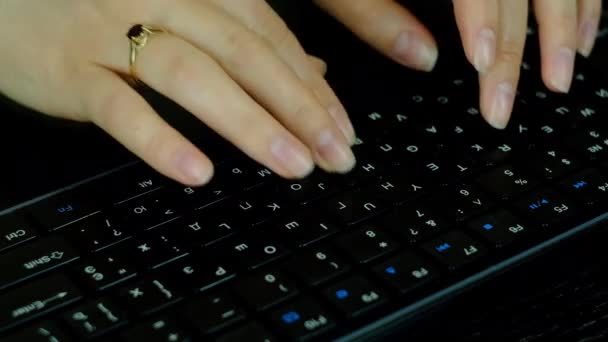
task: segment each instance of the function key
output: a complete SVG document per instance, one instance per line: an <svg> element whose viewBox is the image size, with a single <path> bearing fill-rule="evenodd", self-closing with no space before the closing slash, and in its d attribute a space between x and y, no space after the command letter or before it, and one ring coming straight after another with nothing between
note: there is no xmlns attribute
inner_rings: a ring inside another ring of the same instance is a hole
<svg viewBox="0 0 608 342"><path fill-rule="evenodd" d="M535 222L543 227L551 227L557 225L562 225L567 224L567 220L575 214L576 210L575 204L570 200L558 194L554 191L549 189L543 189L515 203L515 207L518 211L524 214Z"/></svg>
<svg viewBox="0 0 608 342"><path fill-rule="evenodd" d="M398 246L398 242L396 241L386 233L374 225L367 225L360 229L348 233L345 235L340 237L337 241L338 246L352 257L357 263L365 263L369 262L395 250Z"/></svg>
<svg viewBox="0 0 608 342"><path fill-rule="evenodd" d="M431 263L420 257L410 252L403 252L379 264L373 268L374 273L381 279L394 289L402 293L409 292L430 281L438 276L438 271Z"/></svg>
<svg viewBox="0 0 608 342"><path fill-rule="evenodd" d="M509 212L503 209L500 210L476 219L468 223L468 227L472 230L483 236L491 243L498 247L505 246L527 235L529 229L527 225L524 225L522 221L517 218Z"/></svg>
<svg viewBox="0 0 608 342"><path fill-rule="evenodd" d="M183 309L185 318L203 335L211 334L228 326L238 322L245 318L245 313L243 309L237 305L233 298L225 292L211 294L201 298L196 298L190 301Z"/></svg>
<svg viewBox="0 0 608 342"><path fill-rule="evenodd" d="M385 292L376 285L361 276L355 276L341 281L327 288L323 293L326 299L341 311L344 316L351 317L358 316L367 312L386 302L388 298Z"/></svg>
<svg viewBox="0 0 608 342"><path fill-rule="evenodd" d="M608 176L597 169L588 169L572 176L560 183L560 188L581 202L588 205L594 205L604 203L608 200Z"/></svg>
<svg viewBox="0 0 608 342"><path fill-rule="evenodd" d="M73 190L73 191L62 193L41 201L33 205L29 210L30 213L35 222L47 230L55 230L61 228L78 221L98 211L101 207L101 203L95 203L91 200L92 196L83 194Z"/></svg>
<svg viewBox="0 0 608 342"><path fill-rule="evenodd" d="M260 324L256 322L250 322L243 326L235 328L223 335L219 336L216 340L216 342L240 342L244 341L255 342L271 342L278 341L274 335L270 333Z"/></svg>
<svg viewBox="0 0 608 342"><path fill-rule="evenodd" d="M460 231L451 231L423 245L424 250L450 269L456 269L474 261L481 259L487 252L486 248L480 243Z"/></svg>
<svg viewBox="0 0 608 342"><path fill-rule="evenodd" d="M107 177L102 178L92 186L100 193L107 193L107 189L112 189L109 200L113 203L120 203L132 199L141 195L157 189L167 183L167 179L143 163L138 164L119 170Z"/></svg>
<svg viewBox="0 0 608 342"><path fill-rule="evenodd" d="M294 340L302 340L314 337L334 327L336 323L334 318L327 309L314 299L309 297L304 297L293 303L285 306L275 311L271 315L271 320L277 326L287 335Z"/></svg>
<svg viewBox="0 0 608 342"><path fill-rule="evenodd" d="M120 298L120 302L123 307L138 315L147 315L152 314L180 300L181 296L167 280L153 277L152 278L141 280L136 283L126 286L119 290L118 294Z"/></svg>
<svg viewBox="0 0 608 342"><path fill-rule="evenodd" d="M309 285L314 286L333 278L347 271L351 267L343 259L327 246L316 246L296 255L285 264L284 270L292 273Z"/></svg>
<svg viewBox="0 0 608 342"><path fill-rule="evenodd" d="M122 312L116 308L117 307L106 299L100 299L73 309L62 315L63 320L74 334L81 340L91 339L105 334L127 323L126 318Z"/></svg>
<svg viewBox="0 0 608 342"><path fill-rule="evenodd" d="M130 341L164 342L189 342L193 340L191 336L182 329L174 322L166 318L160 318L141 323L137 325L121 335L124 341Z"/></svg>
<svg viewBox="0 0 608 342"><path fill-rule="evenodd" d="M0 252L7 249L32 239L36 237L38 234L28 221L21 215L14 213L3 216L0 216Z"/></svg>
<svg viewBox="0 0 608 342"><path fill-rule="evenodd" d="M264 310L283 301L296 295L298 291L295 285L283 272L274 270L267 270L263 272L258 272L252 275L239 279L234 286L236 293L246 301L256 310Z"/></svg>

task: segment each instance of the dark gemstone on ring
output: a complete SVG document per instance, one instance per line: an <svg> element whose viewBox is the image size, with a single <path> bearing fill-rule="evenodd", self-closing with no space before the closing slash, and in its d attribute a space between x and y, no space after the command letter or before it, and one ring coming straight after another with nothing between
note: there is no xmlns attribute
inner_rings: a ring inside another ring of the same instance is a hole
<svg viewBox="0 0 608 342"><path fill-rule="evenodd" d="M141 36L144 32L143 26L140 24L136 24L138 25L135 25L128 31L127 36L129 38L136 38Z"/></svg>

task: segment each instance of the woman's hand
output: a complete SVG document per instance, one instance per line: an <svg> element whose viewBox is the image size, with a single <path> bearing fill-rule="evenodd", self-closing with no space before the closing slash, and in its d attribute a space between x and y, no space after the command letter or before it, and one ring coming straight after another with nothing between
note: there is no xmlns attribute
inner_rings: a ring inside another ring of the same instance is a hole
<svg viewBox="0 0 608 342"><path fill-rule="evenodd" d="M496 128L503 128L507 125L513 106L527 30L528 0L453 0L456 18L467 57L480 74L480 106L484 118ZM437 47L430 33L405 9L392 0L315 0L317 4L336 17L362 38L394 60L407 66L426 71L433 69L437 59ZM568 92L571 82L576 51L585 56L589 55L596 39L601 13L601 0L534 0L534 9L540 29L540 41L542 53L542 77L547 87L556 92Z"/></svg>
<svg viewBox="0 0 608 342"><path fill-rule="evenodd" d="M34 109L59 117L94 122L158 171L185 184L200 185L209 180L213 172L212 164L207 157L159 117L122 77L129 73L129 43L126 34L134 24L154 25L169 31L154 36L140 52L135 65L138 76L143 82L183 106L254 159L286 178L302 177L308 174L316 164L331 172L346 172L356 163L349 145L354 139L354 132L344 108L323 78L324 64L308 56L282 21L263 0L103 0L93 1L71 0L5 0L0 3L0 92Z"/></svg>

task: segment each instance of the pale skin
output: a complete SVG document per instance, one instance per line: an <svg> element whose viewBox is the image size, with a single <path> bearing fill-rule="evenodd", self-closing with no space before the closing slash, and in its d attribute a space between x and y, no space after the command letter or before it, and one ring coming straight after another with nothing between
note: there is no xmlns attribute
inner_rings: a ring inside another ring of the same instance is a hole
<svg viewBox="0 0 608 342"><path fill-rule="evenodd" d="M213 165L205 155L159 117L145 100L138 95L123 78L129 73L128 46L125 34L135 24L154 24L170 32L154 36L138 56L136 68L141 81L180 104L252 158L285 178L303 178L317 166L329 172L346 173L354 166L355 160L350 147L356 136L344 107L324 78L325 63L307 54L279 16L262 0L0 0L0 92L27 106L50 115L95 123L159 172L181 183L194 186L205 184L213 175ZM526 35L529 0L453 0L456 17L466 54L480 75L480 106L484 119L495 128L505 128L510 117ZM391 0L315 0L317 4L343 23L362 39L398 63L419 70L432 70L439 50L429 31L402 6ZM555 92L569 92L575 53L587 56L591 53L597 33L602 0L534 0L534 13L539 21L543 80Z"/></svg>

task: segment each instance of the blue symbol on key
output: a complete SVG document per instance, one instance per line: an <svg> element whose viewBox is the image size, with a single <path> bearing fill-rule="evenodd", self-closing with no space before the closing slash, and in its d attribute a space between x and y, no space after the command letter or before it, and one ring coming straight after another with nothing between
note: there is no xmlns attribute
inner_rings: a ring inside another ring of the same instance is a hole
<svg viewBox="0 0 608 342"><path fill-rule="evenodd" d="M72 205L67 205L63 207L60 207L56 209L59 214L62 214L70 212L74 210L74 207L73 209Z"/></svg>
<svg viewBox="0 0 608 342"><path fill-rule="evenodd" d="M492 224L488 223L486 224L484 224L483 227L485 230L491 230L495 227Z"/></svg>
<svg viewBox="0 0 608 342"><path fill-rule="evenodd" d="M293 311L291 311L282 315L282 319L284 323L288 324L292 324L300 320L300 316L297 312Z"/></svg>
<svg viewBox="0 0 608 342"><path fill-rule="evenodd" d="M394 266L390 266L385 269L386 274L387 273L393 275L397 273L397 271Z"/></svg>
<svg viewBox="0 0 608 342"><path fill-rule="evenodd" d="M576 189L580 189L588 185L589 184L585 181L579 181L575 183L572 186Z"/></svg>
<svg viewBox="0 0 608 342"><path fill-rule="evenodd" d="M535 210L538 209L543 206L550 203L549 202L547 199L546 199L544 198L540 200L530 204L529 207L531 210Z"/></svg>
<svg viewBox="0 0 608 342"><path fill-rule="evenodd" d="M348 291L344 289L341 289L336 291L336 298L340 299L341 300L347 298L349 295Z"/></svg>
<svg viewBox="0 0 608 342"><path fill-rule="evenodd" d="M434 248L439 252L443 252L451 248L451 245L448 243L444 243L440 245Z"/></svg>

